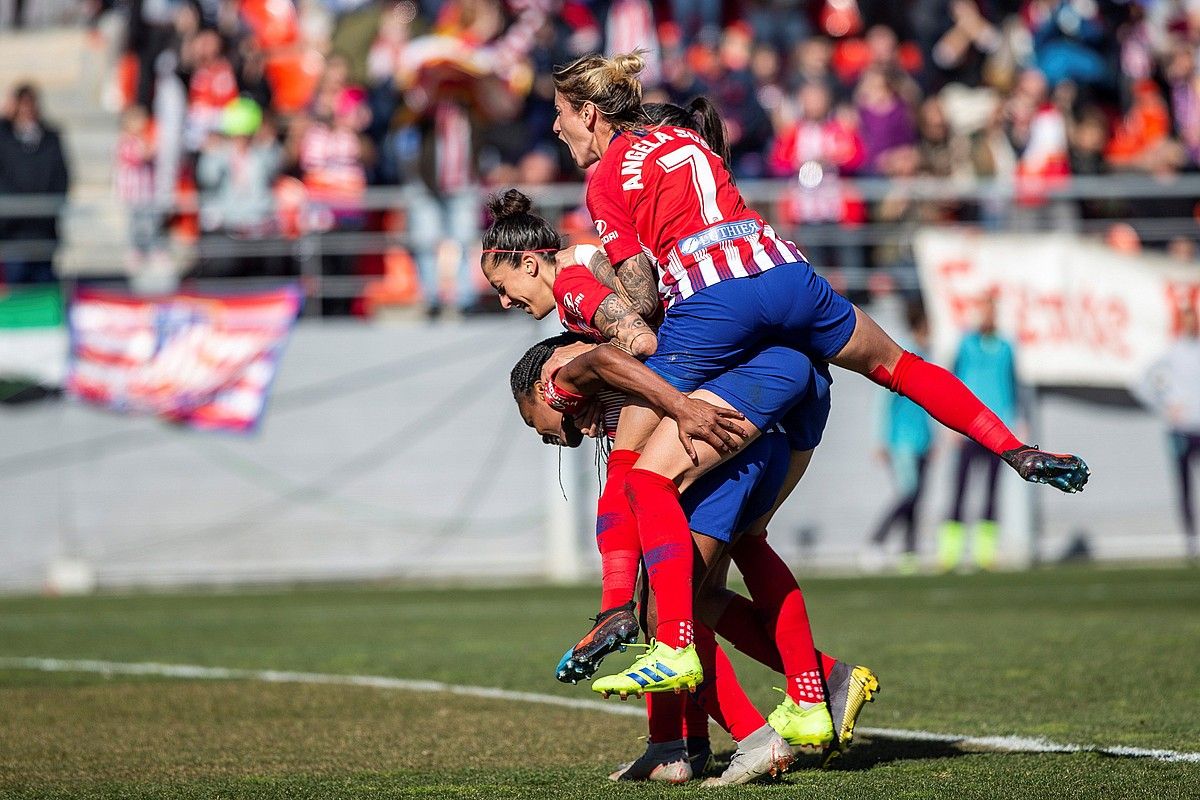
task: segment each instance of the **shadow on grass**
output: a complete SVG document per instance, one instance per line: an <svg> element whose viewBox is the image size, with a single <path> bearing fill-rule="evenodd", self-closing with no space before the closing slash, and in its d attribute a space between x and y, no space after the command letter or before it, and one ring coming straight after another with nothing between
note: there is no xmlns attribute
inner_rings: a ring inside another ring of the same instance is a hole
<svg viewBox="0 0 1200 800"><path fill-rule="evenodd" d="M869 739L863 737L857 738L853 748L832 760L829 767L830 771L864 771L880 765L903 761L922 761L955 758L972 754L961 749L953 742L895 740L878 737ZM793 765L792 770L817 769L821 760L815 756L800 756ZM714 755L715 766L711 774L720 774L728 765L734 751L728 750Z"/></svg>
<svg viewBox="0 0 1200 800"><path fill-rule="evenodd" d="M841 771L855 771L866 770L879 765L900 761L916 761L962 757L969 754L959 748L956 743L950 742L901 740L897 739L856 737L856 742L852 748L832 761L830 769Z"/></svg>

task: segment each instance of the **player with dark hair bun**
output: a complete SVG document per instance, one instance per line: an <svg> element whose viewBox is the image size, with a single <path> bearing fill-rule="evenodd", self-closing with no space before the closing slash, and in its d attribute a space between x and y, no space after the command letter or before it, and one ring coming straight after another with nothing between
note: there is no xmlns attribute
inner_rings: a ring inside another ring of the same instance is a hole
<svg viewBox="0 0 1200 800"><path fill-rule="evenodd" d="M488 204L493 220L484 235L481 266L486 277L497 293L504 308L519 308L537 319L543 319L558 307L565 328L598 340L612 340L633 355L647 356L654 352L657 338L644 319L633 311L622 297L597 279L587 266L593 258L606 262L597 247L563 248L561 237L547 221L531 211L531 200L517 189L511 189L490 198ZM584 264L576 263L582 257Z"/></svg>
<svg viewBox="0 0 1200 800"><path fill-rule="evenodd" d="M493 220L482 239L484 252L491 254L493 263L517 265L523 252L544 253L555 253L563 249L562 236L543 218L531 212L532 203L529 197L514 188L501 194L492 196L488 199L487 208Z"/></svg>

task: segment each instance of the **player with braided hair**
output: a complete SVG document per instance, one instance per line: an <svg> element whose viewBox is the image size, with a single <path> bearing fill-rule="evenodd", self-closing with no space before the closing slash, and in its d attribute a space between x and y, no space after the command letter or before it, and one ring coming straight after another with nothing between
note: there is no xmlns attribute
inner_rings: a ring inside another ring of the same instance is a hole
<svg viewBox="0 0 1200 800"><path fill-rule="evenodd" d="M789 460L789 439L773 430L683 490L683 506L689 518L702 569L697 576L697 604L703 611L696 638L706 641L707 662L713 669L698 695L702 705L748 750L761 753L757 764L744 762L723 778L725 783L745 782L783 764L769 756L778 753L774 730L763 729L761 716L745 699L725 658L711 639L713 629L740 649L779 672L786 670L780 652L792 634L778 623L788 610L780 607L780 595L792 587L798 593L794 577L766 542L765 525L776 508ZM706 730L675 695L647 695L651 734L646 754L613 777L621 779L675 780L681 776L682 750L704 763L706 740L699 740L695 732ZM557 349L580 341L577 336L566 334L534 344L511 372L512 391L523 419L549 443L576 446L582 435L570 433L571 423L547 401L539 370ZM555 378L574 394L597 393L605 412L605 434L614 436L616 416L626 397L604 381L611 367L604 363L613 360L629 362L630 370L618 379L623 388L635 387L639 381L653 382L650 372L626 355L606 346L595 346L566 365ZM817 653L829 684L839 722L839 741L848 746L859 712L879 688L871 671ZM741 569L755 599L755 605L723 588L724 567L731 556ZM820 738L792 743L810 751L827 743ZM655 618L653 603L647 616Z"/></svg>

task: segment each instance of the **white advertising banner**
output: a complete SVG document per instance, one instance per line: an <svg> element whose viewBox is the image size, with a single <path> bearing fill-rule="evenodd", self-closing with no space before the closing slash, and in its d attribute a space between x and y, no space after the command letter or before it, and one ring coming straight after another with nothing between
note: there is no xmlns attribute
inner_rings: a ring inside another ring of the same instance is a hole
<svg viewBox="0 0 1200 800"><path fill-rule="evenodd" d="M1180 327L1179 309L1200 300L1200 270L1160 256L1118 253L1103 244L1068 234L1016 234L933 228L918 231L914 245L921 286L932 329L934 356L948 364L963 332L976 326L979 305L990 293L996 297L999 329L1016 345L1019 377L1027 384L1127 388L1139 382L1150 364L1160 357Z"/></svg>

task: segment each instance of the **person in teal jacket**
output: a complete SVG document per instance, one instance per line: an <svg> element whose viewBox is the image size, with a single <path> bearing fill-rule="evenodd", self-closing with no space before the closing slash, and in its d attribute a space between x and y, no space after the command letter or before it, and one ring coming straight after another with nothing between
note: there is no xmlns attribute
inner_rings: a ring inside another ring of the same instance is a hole
<svg viewBox="0 0 1200 800"><path fill-rule="evenodd" d="M881 457L886 460L898 491L897 498L879 524L871 539L873 547L882 548L892 531L898 527L903 531L903 545L899 567L901 573L912 573L918 569L917 544L917 522L918 506L926 483L926 471L933 445L933 437L928 414L913 402L897 394L881 396L883 406L879 416L878 439ZM914 303L907 308L907 320L913 339L913 352L922 357L927 355L929 343L928 323L922 308Z"/></svg>
<svg viewBox="0 0 1200 800"><path fill-rule="evenodd" d="M995 566L999 528L997 521L997 491L1000 460L972 441L964 439L959 446L956 460L954 497L950 512L939 533L938 556L939 566L946 572L959 566L965 551L966 533L964 508L970 473L982 470L984 477L985 500L974 533L972 550L976 566L988 570ZM1014 426L1019 409L1014 346L999 334L996 327L996 297L990 292L982 301L980 325L976 331L966 334L960 343L953 369L954 374L1008 425Z"/></svg>

